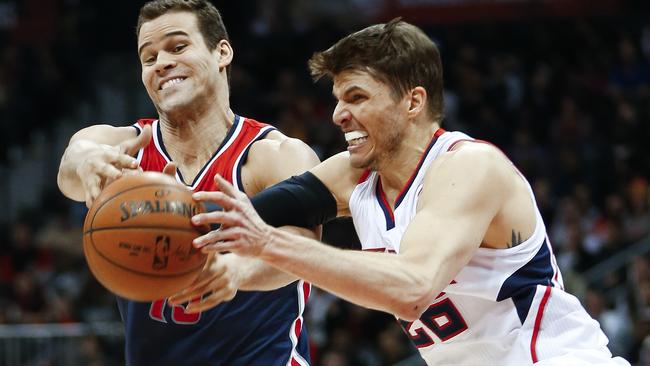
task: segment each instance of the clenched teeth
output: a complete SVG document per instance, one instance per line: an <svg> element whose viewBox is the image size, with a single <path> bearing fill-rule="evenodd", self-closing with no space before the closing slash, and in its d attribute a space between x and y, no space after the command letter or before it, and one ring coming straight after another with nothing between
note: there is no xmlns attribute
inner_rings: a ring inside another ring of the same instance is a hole
<svg viewBox="0 0 650 366"><path fill-rule="evenodd" d="M177 78L171 79L165 82L161 85L160 90L163 90L184 80L186 78L181 77Z"/></svg>
<svg viewBox="0 0 650 366"><path fill-rule="evenodd" d="M367 133L360 131L351 131L345 133L345 138L349 145L353 145L352 146L360 144L366 141L368 136Z"/></svg>

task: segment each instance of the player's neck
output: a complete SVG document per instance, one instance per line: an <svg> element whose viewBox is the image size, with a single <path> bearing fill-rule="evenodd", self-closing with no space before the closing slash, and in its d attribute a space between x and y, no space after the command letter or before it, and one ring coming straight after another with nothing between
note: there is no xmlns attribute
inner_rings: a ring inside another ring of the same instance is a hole
<svg viewBox="0 0 650 366"><path fill-rule="evenodd" d="M382 161L383 165L379 167L378 172L381 177L382 187L389 200L393 197L397 196L408 182L426 151L435 132L440 127L436 124L430 127L415 129L411 133L407 134L400 144L399 149Z"/></svg>
<svg viewBox="0 0 650 366"><path fill-rule="evenodd" d="M181 119L173 118L176 116L160 115L160 121L163 139L166 150L179 167L186 177L193 176L193 172L199 170L211 158L226 136L234 121L234 113L229 108L200 115L193 114Z"/></svg>

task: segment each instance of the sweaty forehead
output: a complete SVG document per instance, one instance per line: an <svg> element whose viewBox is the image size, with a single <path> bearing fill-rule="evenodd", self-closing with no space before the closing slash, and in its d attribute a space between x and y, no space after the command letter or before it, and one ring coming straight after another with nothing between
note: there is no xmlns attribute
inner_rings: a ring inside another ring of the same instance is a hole
<svg viewBox="0 0 650 366"><path fill-rule="evenodd" d="M176 11L174 12L170 12L147 22L143 23L140 29L138 40L139 47L145 43L155 42L166 35L166 34L182 32L188 34L189 36L198 35L199 33L196 16L190 12L180 11Z"/></svg>

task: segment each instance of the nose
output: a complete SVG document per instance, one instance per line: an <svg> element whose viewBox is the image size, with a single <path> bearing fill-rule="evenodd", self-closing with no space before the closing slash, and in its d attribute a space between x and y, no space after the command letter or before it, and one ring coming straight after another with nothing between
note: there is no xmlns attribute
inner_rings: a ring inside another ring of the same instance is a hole
<svg viewBox="0 0 650 366"><path fill-rule="evenodd" d="M159 74L176 66L176 62L173 58L173 56L168 54L165 52L161 52L157 55L155 69L157 74Z"/></svg>
<svg viewBox="0 0 650 366"><path fill-rule="evenodd" d="M351 119L351 114L349 111L342 102L338 102L334 110L332 118L333 122L337 125L340 126L345 123Z"/></svg>

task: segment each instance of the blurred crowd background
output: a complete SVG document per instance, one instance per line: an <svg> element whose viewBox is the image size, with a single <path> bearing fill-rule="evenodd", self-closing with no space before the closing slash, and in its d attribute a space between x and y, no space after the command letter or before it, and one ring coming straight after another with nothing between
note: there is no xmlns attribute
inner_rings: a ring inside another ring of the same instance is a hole
<svg viewBox="0 0 650 366"><path fill-rule="evenodd" d="M234 112L273 124L289 135L306 141L323 159L346 148L342 135L330 121L334 102L328 82L312 83L305 62L314 51L325 49L351 31L399 16L420 26L440 45L445 73L446 129L463 131L498 145L531 181L569 292L575 293L610 338L610 350L638 365L650 365L650 87L650 8L646 1L578 0L415 1L325 0L247 0L217 1L235 48L231 85ZM108 324L120 321L114 299L89 274L83 257L80 233L86 206L66 200L55 187L58 162L70 136L79 128L96 123L131 124L138 118L156 116L140 80L140 67L136 52L135 24L142 1L2 0L0 4L0 206L0 362L9 365L9 352L21 352L20 365L58 365L61 352L72 352L80 365L118 365L122 363L122 338L85 331L71 351L47 342L31 350L26 339L47 339L18 325L34 324L44 332L47 324ZM351 305L324 292L315 289L306 314L315 366L421 364L394 317ZM349 220L337 220L325 226L325 240L355 247L357 240Z"/></svg>

